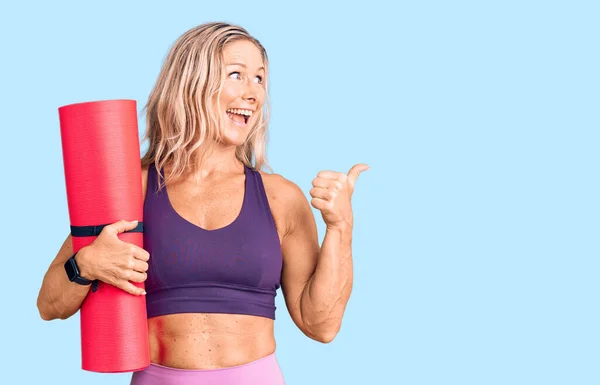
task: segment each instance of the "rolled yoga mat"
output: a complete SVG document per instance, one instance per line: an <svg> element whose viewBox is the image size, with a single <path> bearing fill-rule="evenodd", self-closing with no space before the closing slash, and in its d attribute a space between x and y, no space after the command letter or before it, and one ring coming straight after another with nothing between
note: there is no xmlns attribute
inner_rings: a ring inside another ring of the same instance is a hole
<svg viewBox="0 0 600 385"><path fill-rule="evenodd" d="M94 242L104 226L122 220L138 220L140 225L135 229L118 235L119 239L143 247L143 205L140 154L136 102L132 100L107 100L73 104L59 107L60 126L69 214L74 252ZM116 287L101 281L96 281L84 301L80 309L82 369L94 372L115 373L141 370L150 365L145 296L132 295ZM144 283L132 283L138 287L144 287Z"/></svg>

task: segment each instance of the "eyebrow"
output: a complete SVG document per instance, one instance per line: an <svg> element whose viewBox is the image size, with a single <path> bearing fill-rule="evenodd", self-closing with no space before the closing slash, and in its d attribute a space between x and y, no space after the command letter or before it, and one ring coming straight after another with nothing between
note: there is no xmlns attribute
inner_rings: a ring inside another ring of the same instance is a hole
<svg viewBox="0 0 600 385"><path fill-rule="evenodd" d="M245 64L241 63L228 63L227 66L231 66L235 65L240 66L246 68L248 67ZM261 66L261 67L258 68L258 70L264 70L265 68Z"/></svg>

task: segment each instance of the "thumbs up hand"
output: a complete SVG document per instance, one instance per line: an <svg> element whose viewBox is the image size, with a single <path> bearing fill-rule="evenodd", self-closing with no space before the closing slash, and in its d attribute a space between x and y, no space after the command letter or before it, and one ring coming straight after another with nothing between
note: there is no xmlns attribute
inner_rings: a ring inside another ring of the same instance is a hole
<svg viewBox="0 0 600 385"><path fill-rule="evenodd" d="M321 171L312 182L313 188L309 191L312 198L311 205L316 209L320 210L324 221L328 229L338 227L353 226L351 199L357 179L360 173L370 168L365 164L357 164L352 167L347 174L339 172L327 171Z"/></svg>

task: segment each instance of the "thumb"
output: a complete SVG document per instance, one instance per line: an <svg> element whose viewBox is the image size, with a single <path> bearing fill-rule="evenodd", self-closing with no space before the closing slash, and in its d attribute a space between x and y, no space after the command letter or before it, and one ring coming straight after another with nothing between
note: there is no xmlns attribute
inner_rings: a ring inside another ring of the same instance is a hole
<svg viewBox="0 0 600 385"><path fill-rule="evenodd" d="M357 179L360 173L369 169L370 168L368 165L364 164L355 164L349 171L347 175L348 175L348 180L353 191Z"/></svg>
<svg viewBox="0 0 600 385"><path fill-rule="evenodd" d="M128 230L134 229L138 224L137 220L132 221L120 220L120 221L113 223L112 226L116 231L116 234L122 233Z"/></svg>

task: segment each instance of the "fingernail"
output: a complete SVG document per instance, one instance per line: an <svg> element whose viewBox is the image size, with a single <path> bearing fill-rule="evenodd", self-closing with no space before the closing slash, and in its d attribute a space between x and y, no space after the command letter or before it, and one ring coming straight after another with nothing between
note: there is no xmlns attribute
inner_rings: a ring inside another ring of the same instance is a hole
<svg viewBox="0 0 600 385"><path fill-rule="evenodd" d="M144 291L143 290L142 295L146 295L146 291Z"/></svg>

